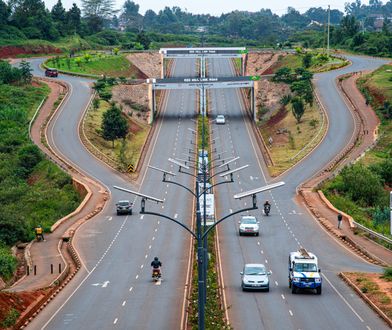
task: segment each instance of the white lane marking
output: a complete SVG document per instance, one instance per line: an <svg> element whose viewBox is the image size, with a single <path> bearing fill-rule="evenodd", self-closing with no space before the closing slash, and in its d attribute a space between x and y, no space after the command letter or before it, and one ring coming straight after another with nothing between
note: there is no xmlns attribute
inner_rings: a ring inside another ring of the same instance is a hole
<svg viewBox="0 0 392 330"><path fill-rule="evenodd" d="M114 324L116 324L118 320L118 318L116 318L113 323Z"/></svg>
<svg viewBox="0 0 392 330"><path fill-rule="evenodd" d="M178 215L177 213L175 214L174 215L174 219L177 219Z"/></svg>
<svg viewBox="0 0 392 330"><path fill-rule="evenodd" d="M260 242L258 240L257 245L260 245Z"/></svg>
<svg viewBox="0 0 392 330"><path fill-rule="evenodd" d="M231 209L228 210L230 211L228 212L233 213L233 210Z"/></svg>
<svg viewBox="0 0 392 330"><path fill-rule="evenodd" d="M276 281L275 280L275 285L278 286L278 282Z"/></svg>
<svg viewBox="0 0 392 330"><path fill-rule="evenodd" d="M113 217L111 215L108 219L108 221L111 221Z"/></svg>
<svg viewBox="0 0 392 330"><path fill-rule="evenodd" d="M133 287L130 287L129 291L131 292L133 289Z"/></svg>
<svg viewBox="0 0 392 330"><path fill-rule="evenodd" d="M285 297L282 293L281 295L281 296L284 301Z"/></svg>
<svg viewBox="0 0 392 330"><path fill-rule="evenodd" d="M146 260L148 258L148 254L146 254L145 257Z"/></svg>
<svg viewBox="0 0 392 330"><path fill-rule="evenodd" d="M152 237L152 240L155 240L155 237Z"/></svg>
<svg viewBox="0 0 392 330"><path fill-rule="evenodd" d="M292 317L293 315L293 313L290 309L289 312Z"/></svg>
<svg viewBox="0 0 392 330"><path fill-rule="evenodd" d="M372 329L368 326L365 327L369 330L370 330Z"/></svg>
<svg viewBox="0 0 392 330"><path fill-rule="evenodd" d="M142 215L141 214L140 219L143 219L144 217L144 215Z"/></svg>
<svg viewBox="0 0 392 330"><path fill-rule="evenodd" d="M266 259L265 258L265 263L268 264L268 260Z"/></svg>
<svg viewBox="0 0 392 330"><path fill-rule="evenodd" d="M156 227L155 231L156 233L158 229Z"/></svg>
<svg viewBox="0 0 392 330"><path fill-rule="evenodd" d="M324 277L333 289L343 301L351 310L358 318L361 322L365 322L364 321L360 316L354 309L347 301L339 291L335 288L331 282L326 276L327 275L323 274L323 279Z"/></svg>
<svg viewBox="0 0 392 330"><path fill-rule="evenodd" d="M125 306L126 302L127 301L123 301L122 306Z"/></svg>
<svg viewBox="0 0 392 330"><path fill-rule="evenodd" d="M153 246L149 245L149 249L151 249L151 247Z"/></svg>
<svg viewBox="0 0 392 330"><path fill-rule="evenodd" d="M259 251L262 253L260 254L264 254L264 251L263 250Z"/></svg>
<svg viewBox="0 0 392 330"><path fill-rule="evenodd" d="M158 219L157 224L160 224L160 221Z"/></svg>
<svg viewBox="0 0 392 330"><path fill-rule="evenodd" d="M138 279L139 275L136 275L136 279Z"/></svg>
<svg viewBox="0 0 392 330"><path fill-rule="evenodd" d="M144 265L143 263L140 267L142 270L144 266Z"/></svg>

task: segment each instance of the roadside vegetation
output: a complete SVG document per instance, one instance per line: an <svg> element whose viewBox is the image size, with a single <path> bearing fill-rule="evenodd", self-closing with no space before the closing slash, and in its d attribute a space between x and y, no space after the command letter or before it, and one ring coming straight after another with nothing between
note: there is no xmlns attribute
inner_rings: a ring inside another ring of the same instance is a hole
<svg viewBox="0 0 392 330"><path fill-rule="evenodd" d="M42 153L29 139L28 125L35 111L42 100L49 94L48 86L31 81L30 67L27 63L23 64L21 69L13 68L6 62L0 60L0 201L0 276L6 280L10 279L16 266L15 258L10 254L10 247L18 242L27 242L34 238L33 228L39 224L43 226L44 230L48 231L53 223L75 209L81 201L81 197L73 188L71 178L44 157Z"/></svg>
<svg viewBox="0 0 392 330"><path fill-rule="evenodd" d="M389 235L390 229L389 193L392 188L392 65L384 65L374 72L359 79L358 86L364 95L367 101L373 108L380 119L379 136L376 146L371 150L359 161L354 165L346 168L333 180L324 185L323 190L329 200L339 209L349 214L358 222L372 229L385 235Z"/></svg>
<svg viewBox="0 0 392 330"><path fill-rule="evenodd" d="M58 69L62 71L83 74L89 74L99 76L103 75L113 77L125 77L135 79L136 77L136 70L128 60L122 55L118 55L119 48L115 48L113 52L118 54L113 55L109 55L101 52L85 52L79 55L75 56L71 54L64 56L57 56L47 60L45 64L49 67Z"/></svg>
<svg viewBox="0 0 392 330"><path fill-rule="evenodd" d="M219 285L217 269L217 264L215 230L212 230L208 235L208 250L209 258L208 263L206 284L207 288L207 296L205 308L205 329L230 329L232 328L225 323L225 313L222 304L222 299ZM189 309L190 315L189 320L190 326L194 329L198 329L198 276L197 261L194 257L193 270L192 289ZM202 131L203 120L204 120L205 130L204 148L207 150L209 155L211 155L211 149L209 143L209 122L207 117L198 116L198 150L203 146ZM194 252L197 256L197 243L195 240Z"/></svg>
<svg viewBox="0 0 392 330"><path fill-rule="evenodd" d="M368 298L382 311L390 318L392 318L392 268L388 267L384 269L383 274L373 273L344 273L344 275L348 277L352 283L356 285L364 295Z"/></svg>
<svg viewBox="0 0 392 330"><path fill-rule="evenodd" d="M95 84L94 88L97 92L97 95L86 115L84 122L84 132L88 140L93 146L87 144L87 146L92 153L97 154L98 150L98 157L103 156L103 160L108 162L113 166L124 172L126 171L129 164L136 166L139 160L143 146L147 138L150 126L141 122L132 119L129 115L124 113L118 105L112 101L112 95L111 90L116 84L115 79L108 79L104 78L99 80Z"/></svg>
<svg viewBox="0 0 392 330"><path fill-rule="evenodd" d="M273 81L277 83L283 83L289 85L290 93L281 96L279 109L272 114L269 109L262 104L259 106L257 116L259 121L258 126L265 142L267 143L274 165L269 167L270 176L277 176L292 166L309 153L319 142L322 138L326 127L323 116L314 98L311 82L313 74L308 70L303 67L297 67L298 57L293 57L284 63L290 63L295 68L285 67L280 67L276 72Z"/></svg>

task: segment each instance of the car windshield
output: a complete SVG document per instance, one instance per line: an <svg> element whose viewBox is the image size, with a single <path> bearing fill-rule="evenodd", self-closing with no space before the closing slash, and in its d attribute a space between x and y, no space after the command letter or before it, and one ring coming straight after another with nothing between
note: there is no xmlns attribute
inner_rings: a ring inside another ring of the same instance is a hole
<svg viewBox="0 0 392 330"><path fill-rule="evenodd" d="M256 224L256 222L257 222L255 218L243 218L241 221L242 224Z"/></svg>
<svg viewBox="0 0 392 330"><path fill-rule="evenodd" d="M121 201L117 204L121 206L125 206L129 205L129 202L128 201Z"/></svg>
<svg viewBox="0 0 392 330"><path fill-rule="evenodd" d="M250 267L246 267L244 273L246 275L266 275L266 272L265 267L257 266L248 266Z"/></svg>
<svg viewBox="0 0 392 330"><path fill-rule="evenodd" d="M317 267L316 264L312 263L296 263L294 267L294 271L299 272L315 272L317 271Z"/></svg>
<svg viewBox="0 0 392 330"><path fill-rule="evenodd" d="M219 115L218 114L217 119L224 119L224 116L223 115Z"/></svg>

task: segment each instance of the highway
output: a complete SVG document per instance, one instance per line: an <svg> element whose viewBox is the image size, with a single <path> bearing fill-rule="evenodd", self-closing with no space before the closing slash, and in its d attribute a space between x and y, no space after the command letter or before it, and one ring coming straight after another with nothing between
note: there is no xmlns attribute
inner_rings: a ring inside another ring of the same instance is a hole
<svg viewBox="0 0 392 330"><path fill-rule="evenodd" d="M116 216L114 204L119 199L134 199L129 195L111 188L116 185L135 190L165 200L164 205L147 202L147 210L161 212L189 224L193 201L190 194L178 187L162 182L162 174L149 169L143 172L140 186L134 186L88 153L78 138L78 126L90 96L89 80L61 75L59 79L65 80L71 87L71 94L51 125L49 137L58 152L88 175L97 179L111 191L111 199L102 213L85 224L77 231L74 242L83 262L83 267L72 282L44 310L28 327L32 329L44 328L49 329L106 329L110 328L129 329L150 329L158 327L164 329L180 329L186 273L188 268L190 235L178 226L165 220L139 214L140 200L136 198L133 216ZM334 77L346 71L357 71L361 68L371 69L380 65L383 61L352 57L353 65L343 70L317 75L316 84L330 117L329 131L324 141L312 154L281 178L287 186L258 196L260 206L266 198L272 201L271 215L267 218L261 215L261 210L253 212L261 222L261 237L238 237L238 217L234 217L219 226L219 234L226 296L229 307L228 315L234 329L308 329L316 327L322 329L385 329L385 324L335 275L341 270L380 271L378 267L368 264L335 241L294 199L296 187L341 150L351 135L352 119L333 82ZM269 181L259 152L251 133L249 120L244 116L238 90L211 90L210 95L210 113L214 116L219 113L227 115L227 124L220 126L214 125L218 151L228 150L231 155L241 157L236 166L251 165L235 176L235 183L218 187L217 209L219 218L241 207L249 206L250 200L234 201L232 197L236 193L264 185ZM195 128L195 123L191 121L196 111L196 93L191 90L168 91L163 107L157 134L147 157L148 164L172 171L177 171L166 160L170 157L184 158L183 154L192 136L187 128ZM318 255L324 280L322 295L304 294L292 295L287 284L287 254L301 246ZM246 262L262 262L272 271L270 292L241 292L239 272ZM208 72L210 76L226 76L235 75L229 60L210 60ZM175 60L172 76L197 76L195 60ZM149 264L156 254L163 262L163 280L160 286L151 282ZM178 174L175 180L192 188L192 177ZM38 65L43 60L32 60L35 75L43 75Z"/></svg>
<svg viewBox="0 0 392 330"><path fill-rule="evenodd" d="M333 239L294 198L297 186L330 160L344 147L352 134L353 120L334 83L334 78L345 72L376 68L385 61L379 60L371 60L360 57L350 57L354 64L345 69L316 75L316 85L322 101L326 107L330 121L328 135L313 153L279 179L286 182L285 186L258 196L259 208L268 199L272 205L271 215L267 217L262 215L261 209L250 213L259 219L261 227L260 237L238 237L238 215L219 226L219 235L229 320L234 329L321 329L383 329L387 327L366 304L361 301L336 275L341 271L380 271L380 268L367 263ZM215 132L213 138L219 137L221 150L231 150L232 156L242 157L236 162L238 167L249 163L250 167L237 173L234 184L217 187L218 195L218 219L231 212L250 205L252 199L237 201L233 199L233 194L266 185L269 181L260 153L251 132L249 119L243 115L243 106L238 92L228 90L210 90L211 115L224 114L227 119L226 125L214 125ZM300 247L304 247L318 256L323 278L323 292L321 296L306 293L293 295L288 287L288 256L290 251L295 251ZM240 272L245 263L264 263L272 272L270 279L270 292L241 292ZM208 76L229 76L234 75L233 67L228 60L216 59L208 61Z"/></svg>
<svg viewBox="0 0 392 330"><path fill-rule="evenodd" d="M180 328L184 300L186 273L188 268L190 237L183 229L170 222L145 215L139 215L140 200L135 200L135 207L133 216L116 216L114 203L121 199L135 199L130 195L111 188L114 184L165 200L163 205L146 201L146 210L160 212L180 220L189 226L191 220L190 213L193 203L192 196L175 186L163 183L161 173L148 169L143 175L140 187L134 187L122 177L89 154L82 145L78 136L78 125L91 94L88 80L80 78L60 75L59 79L65 80L71 87L70 96L54 120L49 130L51 140L55 144L57 151L74 164L83 172L101 182L111 191L111 198L103 212L98 216L84 224L76 233L74 242L83 262L83 267L74 280L28 327L32 329L42 328L49 329L107 329L115 326L120 329L133 328L143 328L152 329L159 323L160 328L171 329ZM147 158L149 164L166 170L177 171L167 160L170 157L183 157L182 152L186 146L190 147L190 132L188 128L195 128L195 123L191 119L196 115L196 94L192 91L180 91L169 92L163 106L162 120L159 124L157 137L153 142L151 151ZM174 64L172 76L197 76L195 60L185 60ZM150 261L157 255L163 262L163 279L161 285L156 285L151 280ZM190 176L183 175L176 177L176 181L192 188L193 181ZM43 75L38 66L41 60L31 60L35 75Z"/></svg>

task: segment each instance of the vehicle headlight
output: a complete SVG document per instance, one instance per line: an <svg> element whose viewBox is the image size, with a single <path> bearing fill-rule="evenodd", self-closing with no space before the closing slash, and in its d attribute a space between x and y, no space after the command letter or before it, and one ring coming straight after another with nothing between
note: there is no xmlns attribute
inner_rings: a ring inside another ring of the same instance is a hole
<svg viewBox="0 0 392 330"><path fill-rule="evenodd" d="M296 277L294 277L293 280L293 282L299 282L300 280L300 278Z"/></svg>
<svg viewBox="0 0 392 330"><path fill-rule="evenodd" d="M315 281L315 283L321 283L321 278L316 278Z"/></svg>

